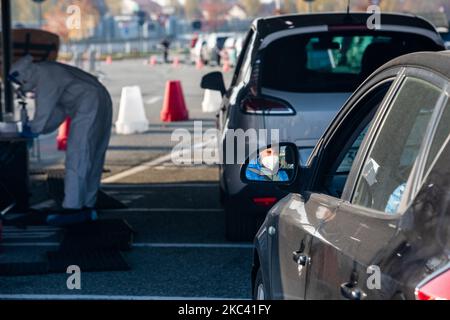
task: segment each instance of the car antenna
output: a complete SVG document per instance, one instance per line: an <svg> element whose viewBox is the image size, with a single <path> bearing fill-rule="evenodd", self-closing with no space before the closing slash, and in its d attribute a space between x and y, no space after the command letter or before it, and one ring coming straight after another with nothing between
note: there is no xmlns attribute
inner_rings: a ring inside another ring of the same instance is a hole
<svg viewBox="0 0 450 320"><path fill-rule="evenodd" d="M351 0L348 0L347 5L347 13L349 16L350 12L351 4Z"/></svg>

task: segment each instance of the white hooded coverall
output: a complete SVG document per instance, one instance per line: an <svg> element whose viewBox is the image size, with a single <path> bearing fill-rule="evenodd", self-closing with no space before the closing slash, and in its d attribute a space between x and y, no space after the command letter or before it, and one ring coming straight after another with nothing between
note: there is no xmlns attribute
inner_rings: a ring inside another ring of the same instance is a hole
<svg viewBox="0 0 450 320"><path fill-rule="evenodd" d="M45 134L53 132L64 122L67 117L72 118L65 162L65 195L63 209L73 209L94 208L97 200L97 194L101 181L106 151L110 140L112 121L112 101L107 89L94 77L83 71L67 65L51 62L33 63L31 55L21 59L12 66L11 73L18 72L17 78L22 84L22 90L26 92L34 91L36 99L36 109L34 117L30 124L31 131L36 134Z"/></svg>

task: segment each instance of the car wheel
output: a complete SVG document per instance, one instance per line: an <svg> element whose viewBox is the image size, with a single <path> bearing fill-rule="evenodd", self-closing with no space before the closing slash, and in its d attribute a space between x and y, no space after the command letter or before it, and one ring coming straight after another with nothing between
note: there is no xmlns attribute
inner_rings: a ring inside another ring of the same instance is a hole
<svg viewBox="0 0 450 320"><path fill-rule="evenodd" d="M254 238L262 222L262 219L258 219L257 216L248 212L243 210L237 206L230 204L228 200L226 200L224 205L225 209L226 219L226 236L227 240L234 242L242 242L253 241Z"/></svg>
<svg viewBox="0 0 450 320"><path fill-rule="evenodd" d="M266 300L267 298L266 289L263 281L261 268L260 270L259 268L257 275L256 274L255 285L253 295L253 299L256 300Z"/></svg>

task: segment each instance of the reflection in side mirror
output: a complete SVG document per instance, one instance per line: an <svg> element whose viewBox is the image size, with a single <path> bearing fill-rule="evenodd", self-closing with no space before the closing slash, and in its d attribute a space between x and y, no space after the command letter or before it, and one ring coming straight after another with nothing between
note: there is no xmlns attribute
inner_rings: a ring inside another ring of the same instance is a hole
<svg viewBox="0 0 450 320"><path fill-rule="evenodd" d="M207 89L215 91L219 91L222 95L223 97L226 93L225 83L222 72L211 72L213 73L206 74L202 79L201 84L201 88L203 89Z"/></svg>
<svg viewBox="0 0 450 320"><path fill-rule="evenodd" d="M272 148L268 148L259 152L251 157L243 168L243 175L242 180L245 182L267 182L285 184L290 184L294 182L298 171L298 150L296 146L289 144L290 145L282 145Z"/></svg>

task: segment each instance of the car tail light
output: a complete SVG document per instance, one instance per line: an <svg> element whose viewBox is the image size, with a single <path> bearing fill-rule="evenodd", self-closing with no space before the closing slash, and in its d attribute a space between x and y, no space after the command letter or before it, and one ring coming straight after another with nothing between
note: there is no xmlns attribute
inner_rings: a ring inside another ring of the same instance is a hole
<svg viewBox="0 0 450 320"><path fill-rule="evenodd" d="M247 113L256 114L261 114L284 115L291 115L296 114L294 110L287 102L281 101L277 99L262 97L249 97L243 100L242 105L243 110Z"/></svg>
<svg viewBox="0 0 450 320"><path fill-rule="evenodd" d="M450 265L445 270L445 271L431 278L431 280L427 280L423 283L418 286L415 293L417 300L450 300Z"/></svg>
<svg viewBox="0 0 450 320"><path fill-rule="evenodd" d="M253 198L253 201L256 205L266 207L271 207L279 200L275 197L261 197L257 198Z"/></svg>

